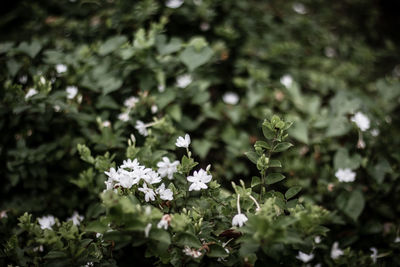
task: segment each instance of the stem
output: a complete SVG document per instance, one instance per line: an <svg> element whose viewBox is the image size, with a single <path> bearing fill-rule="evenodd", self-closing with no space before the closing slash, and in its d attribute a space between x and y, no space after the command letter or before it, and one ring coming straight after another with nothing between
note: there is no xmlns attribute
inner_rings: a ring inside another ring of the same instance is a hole
<svg viewBox="0 0 400 267"><path fill-rule="evenodd" d="M253 201L256 205L257 207L256 211L258 209L261 209L259 204L256 200L252 195L249 195L249 196Z"/></svg>
<svg viewBox="0 0 400 267"><path fill-rule="evenodd" d="M237 201L237 206L238 214L241 214L240 203L240 194L238 194Z"/></svg>

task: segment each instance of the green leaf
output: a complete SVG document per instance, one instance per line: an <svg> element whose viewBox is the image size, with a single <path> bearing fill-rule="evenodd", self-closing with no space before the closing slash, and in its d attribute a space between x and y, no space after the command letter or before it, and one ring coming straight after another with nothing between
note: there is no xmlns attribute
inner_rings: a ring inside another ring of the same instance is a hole
<svg viewBox="0 0 400 267"><path fill-rule="evenodd" d="M254 187L262 183L261 182L261 181L259 177L255 176L253 176L252 179L251 183L251 187Z"/></svg>
<svg viewBox="0 0 400 267"><path fill-rule="evenodd" d="M59 251L51 251L45 256L43 257L46 259L52 259L63 258L67 257L67 254L65 252Z"/></svg>
<svg viewBox="0 0 400 267"><path fill-rule="evenodd" d="M290 144L292 143L285 142L283 142L278 144L274 147L273 151L276 152L280 152L285 151L294 145Z"/></svg>
<svg viewBox="0 0 400 267"><path fill-rule="evenodd" d="M255 146L257 146L267 149L271 149L271 147L267 142L263 141L256 141Z"/></svg>
<svg viewBox="0 0 400 267"><path fill-rule="evenodd" d="M269 162L268 166L271 167L280 167L278 168L282 167L282 165L280 161L279 160L271 159Z"/></svg>
<svg viewBox="0 0 400 267"><path fill-rule="evenodd" d="M196 248L196 249L201 247L201 243L198 238L194 235L190 233L186 232L182 232L184 233L178 233L176 237L176 243L179 245L184 246L182 247L187 246L191 248Z"/></svg>
<svg viewBox="0 0 400 267"><path fill-rule="evenodd" d="M246 157L247 156L249 160L255 164L257 164L257 162L259 157L257 153L252 151L248 151L250 152L245 152Z"/></svg>
<svg viewBox="0 0 400 267"><path fill-rule="evenodd" d="M308 130L308 128L305 122L299 122L295 124L289 131L290 136L291 136L301 142L307 144L309 143Z"/></svg>
<svg viewBox="0 0 400 267"><path fill-rule="evenodd" d="M167 37L164 35L158 35L156 41L156 47L159 53L159 54L164 55L170 54L176 52L180 50L182 46L182 41L178 38L173 37L168 44L167 42Z"/></svg>
<svg viewBox="0 0 400 267"><path fill-rule="evenodd" d="M290 188L286 191L285 196L286 199L289 199L295 196L296 195L301 191L302 187L300 186L294 186Z"/></svg>
<svg viewBox="0 0 400 267"><path fill-rule="evenodd" d="M213 257L217 258L224 257L230 256L229 255L222 246L215 244L211 245L210 244L209 249L210 249L208 253L207 254L208 257Z"/></svg>
<svg viewBox="0 0 400 267"><path fill-rule="evenodd" d="M41 43L39 41L35 40L31 42L32 43L22 42L17 48L17 50L27 54L32 58L34 58L40 51L42 47Z"/></svg>
<svg viewBox="0 0 400 267"><path fill-rule="evenodd" d="M266 183L270 185L271 184L277 183L278 182L286 178L285 177L285 176L280 173L271 173L267 175L266 179Z"/></svg>
<svg viewBox="0 0 400 267"><path fill-rule="evenodd" d="M362 212L364 208L365 204L365 200L363 195L361 191L357 190L352 192L345 206L343 212L355 221L357 221L358 218Z"/></svg>
<svg viewBox="0 0 400 267"><path fill-rule="evenodd" d="M275 136L275 132L266 126L263 125L262 128L263 134L266 139L270 140L274 138Z"/></svg>
<svg viewBox="0 0 400 267"><path fill-rule="evenodd" d="M127 38L124 36L117 36L110 38L103 43L99 48L99 49L98 53L103 56L108 54L114 51L120 47L121 45L127 41Z"/></svg>
<svg viewBox="0 0 400 267"><path fill-rule="evenodd" d="M191 72L208 61L209 61L213 54L213 50L211 48L207 47L202 48L199 52L192 46L188 46L180 55L179 57L182 62L188 67Z"/></svg>

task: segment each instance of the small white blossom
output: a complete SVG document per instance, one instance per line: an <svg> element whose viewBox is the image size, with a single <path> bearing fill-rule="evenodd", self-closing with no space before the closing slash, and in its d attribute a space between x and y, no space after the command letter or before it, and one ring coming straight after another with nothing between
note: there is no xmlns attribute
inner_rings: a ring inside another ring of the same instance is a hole
<svg viewBox="0 0 400 267"><path fill-rule="evenodd" d="M336 56L336 52L334 48L330 47L326 47L324 50L325 56L329 58L332 58Z"/></svg>
<svg viewBox="0 0 400 267"><path fill-rule="evenodd" d="M45 85L46 81L46 80L42 75L39 80L40 83L44 85Z"/></svg>
<svg viewBox="0 0 400 267"><path fill-rule="evenodd" d="M39 224L42 230L43 229L52 229L52 227L55 223L55 217L51 215L47 215L49 216L44 216L40 218L37 219Z"/></svg>
<svg viewBox="0 0 400 267"><path fill-rule="evenodd" d="M202 169L198 170L200 171L194 171L193 175L187 177L187 180L192 183L189 188L189 191L194 191L192 190L198 191L202 189L207 189L208 187L206 184L210 182L212 178L212 175L207 174L207 172Z"/></svg>
<svg viewBox="0 0 400 267"><path fill-rule="evenodd" d="M151 169L148 169L148 171L144 177L143 177L146 182L150 184L154 184L162 182L161 181L161 177L158 173Z"/></svg>
<svg viewBox="0 0 400 267"><path fill-rule="evenodd" d="M185 137L184 138L180 136L180 137L177 138L175 146L176 145L177 147L181 147L188 148L191 142L191 140L189 134L185 134Z"/></svg>
<svg viewBox="0 0 400 267"><path fill-rule="evenodd" d="M242 227L248 220L248 219L244 214L240 213L238 214L237 214L233 217L232 221L232 225L235 226Z"/></svg>
<svg viewBox="0 0 400 267"><path fill-rule="evenodd" d="M294 3L292 7L295 12L299 14L304 15L307 13L306 7L301 3Z"/></svg>
<svg viewBox="0 0 400 267"><path fill-rule="evenodd" d="M152 224L150 223L148 223L145 228L144 230L145 236L147 239L149 236L149 234L152 227Z"/></svg>
<svg viewBox="0 0 400 267"><path fill-rule="evenodd" d="M26 84L27 80L28 80L28 76L26 75L21 75L23 76L19 77L19 82L22 84Z"/></svg>
<svg viewBox="0 0 400 267"><path fill-rule="evenodd" d="M371 135L375 137L379 135L380 131L378 129L374 129L372 130L371 131Z"/></svg>
<svg viewBox="0 0 400 267"><path fill-rule="evenodd" d="M239 98L238 94L237 94L233 92L228 92L224 94L222 98L223 100L226 104L235 105L239 102Z"/></svg>
<svg viewBox="0 0 400 267"><path fill-rule="evenodd" d="M190 74L183 74L185 75L181 75L177 77L177 86L180 88L185 88L192 82L192 78Z"/></svg>
<svg viewBox="0 0 400 267"><path fill-rule="evenodd" d="M210 28L210 24L207 22L202 22L200 25L200 29L203 31L208 31Z"/></svg>
<svg viewBox="0 0 400 267"><path fill-rule="evenodd" d="M184 254L188 256L190 256L194 258L197 258L201 256L203 254L198 250L192 249L187 246L185 246L185 248L183 250Z"/></svg>
<svg viewBox="0 0 400 267"><path fill-rule="evenodd" d="M40 251L38 252L43 252L44 250L44 249L43 245L39 245L41 246L35 247L33 249L34 252Z"/></svg>
<svg viewBox="0 0 400 267"><path fill-rule="evenodd" d="M355 179L356 175L357 174L350 169L348 168L345 169L338 169L335 174L335 175L341 183L342 182L353 182Z"/></svg>
<svg viewBox="0 0 400 267"><path fill-rule="evenodd" d="M157 105L153 104L151 107L151 111L153 115L154 114L157 113L158 109Z"/></svg>
<svg viewBox="0 0 400 267"><path fill-rule="evenodd" d="M155 199L155 193L153 189L149 188L148 188L146 183L143 183L143 187L141 188L139 188L137 189L145 194L145 201L147 202L156 200Z"/></svg>
<svg viewBox="0 0 400 267"><path fill-rule="evenodd" d="M307 254L300 251L299 250L298 256L297 254L296 258L305 263L309 262L310 261L314 258L314 254L310 253L312 254Z"/></svg>
<svg viewBox="0 0 400 267"><path fill-rule="evenodd" d="M364 114L362 112L358 112L353 116L351 117L351 121L354 122L361 131L365 131L369 129L370 127L370 121L368 117Z"/></svg>
<svg viewBox="0 0 400 267"><path fill-rule="evenodd" d="M8 217L7 212L7 210L3 210L1 211L0 212L0 219L7 218Z"/></svg>
<svg viewBox="0 0 400 267"><path fill-rule="evenodd" d="M373 252L372 253L370 256L374 264L376 263L378 254L378 250L374 247L372 247L369 249Z"/></svg>
<svg viewBox="0 0 400 267"><path fill-rule="evenodd" d="M66 87L67 97L68 99L72 99L76 96L78 92L78 88L75 86L68 86Z"/></svg>
<svg viewBox="0 0 400 267"><path fill-rule="evenodd" d="M184 2L184 0L167 0L165 4L168 8L170 8L175 9L180 7Z"/></svg>
<svg viewBox="0 0 400 267"><path fill-rule="evenodd" d="M344 254L342 250L337 246L339 246L338 242L334 242L331 249L331 255L330 255L333 260L337 259Z"/></svg>
<svg viewBox="0 0 400 267"><path fill-rule="evenodd" d="M118 119L125 122L129 121L130 117L129 119L129 113L127 112L123 112L125 113L121 113L118 115Z"/></svg>
<svg viewBox="0 0 400 267"><path fill-rule="evenodd" d="M158 85L158 87L157 87L159 92L164 92L165 90L165 86L163 85Z"/></svg>
<svg viewBox="0 0 400 267"><path fill-rule="evenodd" d="M134 108L137 102L138 104L139 100L137 97L131 96L133 97L130 97L124 101L124 106L128 108L129 109L133 108L133 106Z"/></svg>
<svg viewBox="0 0 400 267"><path fill-rule="evenodd" d="M124 160L122 165L119 167L124 168L130 169L132 170L139 167L140 165L137 159L132 160L130 159L126 159L128 160Z"/></svg>
<svg viewBox="0 0 400 267"><path fill-rule="evenodd" d="M56 68L57 73L61 74L62 73L66 72L67 70L67 66L63 64L58 64L57 63Z"/></svg>
<svg viewBox="0 0 400 267"><path fill-rule="evenodd" d="M394 241L394 243L400 243L400 237L398 236L397 236Z"/></svg>
<svg viewBox="0 0 400 267"><path fill-rule="evenodd" d="M169 214L165 214L161 219L157 225L158 230L159 229L163 229L162 228L166 230L167 230L171 220L172 219L170 215Z"/></svg>
<svg viewBox="0 0 400 267"><path fill-rule="evenodd" d="M119 178L119 185L124 188L129 189L135 184L135 180L128 174L129 175L121 175Z"/></svg>
<svg viewBox="0 0 400 267"><path fill-rule="evenodd" d="M92 262L88 262L82 267L93 267L94 265L94 263ZM75 2L75 0L73 1L69 0L72 2Z"/></svg>
<svg viewBox="0 0 400 267"><path fill-rule="evenodd" d="M80 214L76 211L75 210L73 214L69 219L68 217L68 221L72 221L74 225L79 226L82 221L83 221L84 217L82 215L78 215Z"/></svg>
<svg viewBox="0 0 400 267"><path fill-rule="evenodd" d="M320 236L316 236L314 239L314 241L317 245L318 244L321 242L321 237Z"/></svg>
<svg viewBox="0 0 400 267"><path fill-rule="evenodd" d="M176 171L177 173L177 166L179 165L179 161L170 162L169 158L163 156L162 161L161 161L157 163L158 171L158 172L161 176L162 177L168 177L169 180L173 179L173 175Z"/></svg>
<svg viewBox="0 0 400 267"><path fill-rule="evenodd" d="M165 189L165 186L163 182L156 190L156 193L159 194L161 199L164 200L173 200L173 193L171 189Z"/></svg>
<svg viewBox="0 0 400 267"><path fill-rule="evenodd" d="M146 136L148 136L147 126L140 120L137 120L136 123L135 127L141 135Z"/></svg>
<svg viewBox="0 0 400 267"><path fill-rule="evenodd" d="M111 180L118 181L119 179L119 175L117 171L116 172L115 168L110 168L109 172L104 172Z"/></svg>
<svg viewBox="0 0 400 267"><path fill-rule="evenodd" d="M111 127L111 122L108 120L107 120L101 123L102 128L103 127Z"/></svg>
<svg viewBox="0 0 400 267"><path fill-rule="evenodd" d="M293 83L293 79L291 75L287 74L283 76L282 76L280 80L280 83L284 85L287 88L291 87Z"/></svg>
<svg viewBox="0 0 400 267"><path fill-rule="evenodd" d="M26 94L25 97L26 100L35 95L39 93L38 92L36 89L32 88L30 88Z"/></svg>
<svg viewBox="0 0 400 267"><path fill-rule="evenodd" d="M61 106L57 105L54 105L53 108L55 112L59 112L61 110Z"/></svg>

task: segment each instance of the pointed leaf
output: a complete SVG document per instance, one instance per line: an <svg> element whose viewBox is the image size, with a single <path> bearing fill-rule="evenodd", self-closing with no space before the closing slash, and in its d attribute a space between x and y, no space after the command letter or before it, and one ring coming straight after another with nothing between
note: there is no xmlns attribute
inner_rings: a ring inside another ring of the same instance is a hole
<svg viewBox="0 0 400 267"><path fill-rule="evenodd" d="M286 178L285 177L285 176L280 173L271 173L267 175L266 179L266 183L270 185L271 184L277 183L278 182Z"/></svg>

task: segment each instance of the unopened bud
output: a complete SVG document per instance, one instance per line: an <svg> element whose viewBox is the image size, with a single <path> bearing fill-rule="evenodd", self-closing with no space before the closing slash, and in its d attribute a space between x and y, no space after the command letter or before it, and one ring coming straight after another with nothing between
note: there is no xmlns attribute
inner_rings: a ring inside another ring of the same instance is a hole
<svg viewBox="0 0 400 267"><path fill-rule="evenodd" d="M206 171L209 172L211 167L211 164L208 164L206 168Z"/></svg>

